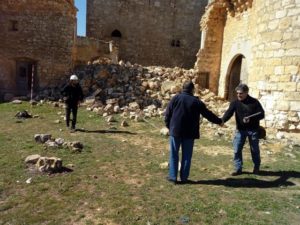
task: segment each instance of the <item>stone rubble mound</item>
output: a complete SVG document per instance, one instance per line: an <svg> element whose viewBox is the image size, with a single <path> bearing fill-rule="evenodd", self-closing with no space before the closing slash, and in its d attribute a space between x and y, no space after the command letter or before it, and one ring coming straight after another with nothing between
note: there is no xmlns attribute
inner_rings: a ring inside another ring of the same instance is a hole
<svg viewBox="0 0 300 225"><path fill-rule="evenodd" d="M100 115L105 116L118 113L124 113L123 115L140 122L144 116L149 117L162 116L165 109L168 103L172 97L181 91L182 85L185 81L192 80L195 84L195 95L205 102L209 108L219 115L228 107L228 103L218 97L207 89L200 88L200 81L197 73L192 69L188 70L176 67L174 68L156 67L144 67L137 64L125 63L121 61L117 64L102 64L95 62L82 68L78 68L76 73L80 78L80 83L83 89L85 96L88 96L85 101L88 110L92 111Z"/></svg>
<svg viewBox="0 0 300 225"><path fill-rule="evenodd" d="M61 171L63 167L62 166L62 161L60 158L54 157L43 157L39 155L31 155L27 157L26 156L25 162L27 166L34 165L36 169L40 172L47 173L53 173Z"/></svg>

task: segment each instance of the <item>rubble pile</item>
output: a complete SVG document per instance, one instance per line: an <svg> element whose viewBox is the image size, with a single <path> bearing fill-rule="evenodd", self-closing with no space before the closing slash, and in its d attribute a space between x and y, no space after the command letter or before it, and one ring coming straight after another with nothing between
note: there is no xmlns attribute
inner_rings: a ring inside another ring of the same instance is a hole
<svg viewBox="0 0 300 225"><path fill-rule="evenodd" d="M80 78L80 83L83 89L85 96L90 96L86 100L87 109L95 112L100 115L106 116L117 113L123 113L123 116L132 118L138 121L145 116L150 117L161 116L168 103L173 96L181 91L182 84L188 80L192 80L195 84L195 95L205 102L209 108L218 114L223 112L227 108L228 104L207 89L201 89L199 85L199 79L197 73L192 69L188 70L176 67L175 68L155 67L144 67L137 64L125 63L121 61L117 64L104 64L96 62L77 70L76 73Z"/></svg>

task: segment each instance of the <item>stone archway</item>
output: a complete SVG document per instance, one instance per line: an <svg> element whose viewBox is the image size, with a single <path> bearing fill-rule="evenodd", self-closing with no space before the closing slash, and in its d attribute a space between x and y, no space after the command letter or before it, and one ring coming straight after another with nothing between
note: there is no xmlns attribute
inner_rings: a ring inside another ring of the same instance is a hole
<svg viewBox="0 0 300 225"><path fill-rule="evenodd" d="M239 54L234 57L229 65L227 74L226 79L225 98L230 101L234 100L236 98L235 91L235 87L242 82L247 84L248 80L248 72L246 63L246 59L243 55Z"/></svg>

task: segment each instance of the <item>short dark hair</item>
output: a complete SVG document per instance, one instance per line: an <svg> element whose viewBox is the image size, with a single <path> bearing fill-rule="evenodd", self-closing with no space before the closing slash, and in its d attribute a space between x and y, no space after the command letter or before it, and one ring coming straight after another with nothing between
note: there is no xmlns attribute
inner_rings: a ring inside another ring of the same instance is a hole
<svg viewBox="0 0 300 225"><path fill-rule="evenodd" d="M194 85L192 81L186 81L185 83L184 81L183 87L183 91L192 92L194 88Z"/></svg>
<svg viewBox="0 0 300 225"><path fill-rule="evenodd" d="M240 91L248 93L249 89L249 87L245 84L242 83L238 85L235 89L235 91Z"/></svg>

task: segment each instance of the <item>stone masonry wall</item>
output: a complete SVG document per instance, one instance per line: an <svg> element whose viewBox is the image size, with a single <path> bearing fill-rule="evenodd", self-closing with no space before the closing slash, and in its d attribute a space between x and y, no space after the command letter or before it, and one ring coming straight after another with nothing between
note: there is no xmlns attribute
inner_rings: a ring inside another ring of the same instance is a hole
<svg viewBox="0 0 300 225"><path fill-rule="evenodd" d="M223 5L227 10L227 15L224 30L223 40L220 75L218 86L218 93L221 97L225 97L230 68L235 58L239 55L243 55L247 66L248 76L244 82L248 83L250 90L250 95L259 98L266 112L266 126L287 130L299 130L300 106L300 77L299 73L300 63L300 0L263 0L227 1L221 0L212 2L212 4L224 3ZM204 59L198 58L201 63ZM228 2L232 3L228 8ZM209 52L208 48L205 52Z"/></svg>
<svg viewBox="0 0 300 225"><path fill-rule="evenodd" d="M29 0L25 1L13 0L0 0L0 74L1 92L9 92L13 94L17 92L16 87L16 62L19 60L24 61L28 61L36 63L38 84L40 88L57 84L57 80L61 79L61 76L67 74L72 67L72 57L75 33L76 15L76 11L73 0ZM9 63L9 69L3 65ZM2 69L7 72L1 73Z"/></svg>
<svg viewBox="0 0 300 225"><path fill-rule="evenodd" d="M84 65L98 57L105 57L110 58L110 46L109 42L102 41L97 39L85 37L77 37L76 42L76 44L74 53L74 57L75 66L78 65Z"/></svg>
<svg viewBox="0 0 300 225"><path fill-rule="evenodd" d="M173 67L173 66L192 67L196 59L196 54L200 45L200 39L199 21L204 11L204 9L207 4L207 0L170 0L166 1L158 0L133 0L129 1L119 0L89 0L87 3L87 36L105 40L111 40L111 35L114 30L120 31L122 36L119 40L119 49L120 59L127 60L133 63L137 63L145 65L161 65Z"/></svg>
<svg viewBox="0 0 300 225"><path fill-rule="evenodd" d="M203 87L208 88L215 93L219 92L218 91L218 86L220 70L221 58L221 52L223 41L223 32L225 24L226 15L225 10L222 4L215 3L208 6L205 14L202 18L200 23L202 32L201 46L199 51L197 55L197 60L195 64L195 68L198 73L200 77L208 73L209 77L202 79L207 84L200 83L199 85Z"/></svg>

